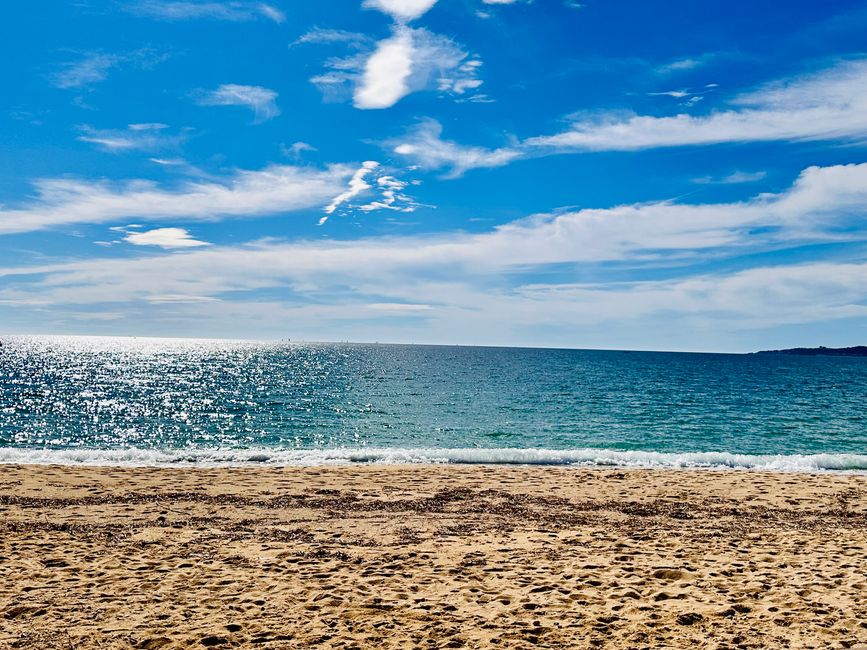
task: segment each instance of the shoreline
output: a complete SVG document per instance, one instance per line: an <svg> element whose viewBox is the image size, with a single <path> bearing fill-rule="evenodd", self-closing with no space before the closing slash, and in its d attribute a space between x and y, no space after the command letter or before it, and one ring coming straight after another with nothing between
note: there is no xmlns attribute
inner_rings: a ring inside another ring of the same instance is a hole
<svg viewBox="0 0 867 650"><path fill-rule="evenodd" d="M370 648L706 647L711 648L860 647L867 642L867 582L862 571L867 549L867 476L848 474L467 465L379 465L217 468L140 468L1 465L0 482L0 647L79 648Z"/></svg>
<svg viewBox="0 0 867 650"><path fill-rule="evenodd" d="M299 467L406 466L446 466L477 465L511 467L568 467L576 469L687 469L725 471L768 471L786 473L844 473L867 474L867 454L847 453L785 454L754 454L713 451L699 452L664 452L602 448L549 449L541 448L400 448L374 447L303 449L270 447L228 448L168 448L158 449L128 448L100 449L80 448L50 449L19 447L0 447L0 465L55 465L73 467L164 467L168 468Z"/></svg>

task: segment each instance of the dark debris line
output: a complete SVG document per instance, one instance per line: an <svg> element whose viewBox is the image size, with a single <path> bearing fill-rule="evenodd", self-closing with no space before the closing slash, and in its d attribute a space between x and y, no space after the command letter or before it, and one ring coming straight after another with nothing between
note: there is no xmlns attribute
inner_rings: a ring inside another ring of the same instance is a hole
<svg viewBox="0 0 867 650"><path fill-rule="evenodd" d="M772 525L811 530L823 527L867 528L867 513L853 511L848 506L848 500L858 495L845 495L832 507L822 510L806 510L761 506L744 506L718 499L697 502L661 500L645 502L611 500L574 502L567 499L524 495L491 489L478 491L467 488L452 488L442 490L429 497L391 500L360 498L357 493L332 490L301 494L288 494L266 499L233 495L211 495L200 492L133 493L73 498L49 498L0 495L0 506L40 509L113 505L162 505L190 503L219 507L252 507L271 510L304 508L323 511L332 517L349 517L355 514L382 512L457 515L482 515L506 520L513 519L547 525L562 529L590 523L587 515L609 513L624 515L628 522L648 526L657 518L681 520L711 518L719 521L722 527L726 520L736 522L741 527ZM40 522L0 522L0 531L12 533L33 531L58 532L74 535L120 538L139 528L168 526L164 516L155 521L104 525ZM170 522L174 526L184 523L188 526L219 526L244 538L256 533L254 520L230 521L221 517L191 517L184 520ZM303 535L274 528L258 530L258 535L276 541L302 541Z"/></svg>

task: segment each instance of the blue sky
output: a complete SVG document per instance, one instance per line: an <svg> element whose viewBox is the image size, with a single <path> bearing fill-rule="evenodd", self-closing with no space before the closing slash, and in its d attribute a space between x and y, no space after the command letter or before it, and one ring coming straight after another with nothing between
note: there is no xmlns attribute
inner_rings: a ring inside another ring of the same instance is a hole
<svg viewBox="0 0 867 650"><path fill-rule="evenodd" d="M342 340L727 351L800 345L856 345L867 340L867 1L775 2L572 0L338 0L326 3L231 0L56 0L0 5L0 80L0 332Z"/></svg>

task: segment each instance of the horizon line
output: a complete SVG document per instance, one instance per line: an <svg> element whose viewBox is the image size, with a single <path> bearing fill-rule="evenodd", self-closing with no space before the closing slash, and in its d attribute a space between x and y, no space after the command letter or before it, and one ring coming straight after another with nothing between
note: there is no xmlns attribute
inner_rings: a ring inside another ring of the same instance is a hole
<svg viewBox="0 0 867 650"><path fill-rule="evenodd" d="M604 352L618 352L684 354L748 355L760 352L772 352L777 350L728 351L620 348L563 346L551 345L519 345L497 344L412 342L347 340L318 340L283 338L245 338L205 336L201 337L168 335L83 334L35 333L8 333L0 333L0 344L5 337L79 338L102 339L141 339L183 341L203 341L267 344L287 343L306 345L369 345L392 346L449 347L531 350L550 350ZM822 345L799 346L781 349L816 348L841 349ZM859 346L840 346L843 348Z"/></svg>

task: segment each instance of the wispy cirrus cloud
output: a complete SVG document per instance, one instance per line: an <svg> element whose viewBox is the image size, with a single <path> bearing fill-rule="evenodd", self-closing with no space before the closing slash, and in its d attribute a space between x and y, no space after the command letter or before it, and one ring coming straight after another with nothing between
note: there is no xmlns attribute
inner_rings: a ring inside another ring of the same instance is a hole
<svg viewBox="0 0 867 650"><path fill-rule="evenodd" d="M55 72L51 77L52 84L61 89L76 89L98 83L106 79L110 70L118 65L121 60L118 55L103 53L90 53L75 61L64 63L59 71Z"/></svg>
<svg viewBox="0 0 867 650"><path fill-rule="evenodd" d="M711 254L724 256L819 241L864 240L867 230L859 217L867 210L867 164L806 169L790 189L778 195L761 194L748 201L711 205L658 202L535 216L480 233L459 232L342 241L258 242L236 247L215 246L157 257L101 259L0 270L0 304L21 306L132 304L150 303L155 296L197 296L196 303L221 304L219 312L195 310L184 315L193 322L236 311L242 320L292 316L320 327L333 327L371 317L370 305L408 305L383 310L393 316L395 311L424 319L426 339L461 331L469 340L542 327L569 328L633 322L645 330L654 317L667 324L666 332L686 318L685 332L701 321L709 327L743 329L867 316L867 263L819 260L808 264L767 265L722 273L690 272L690 264ZM678 266L676 277L657 280L577 282L578 274L561 273L562 281L553 282L545 271L552 266L596 264L600 262ZM283 300L260 302L256 291L283 292ZM315 295L317 306L310 308L308 297Z"/></svg>
<svg viewBox="0 0 867 650"><path fill-rule="evenodd" d="M340 43L356 45L360 45L372 43L373 39L362 33L343 30L316 27L296 39L292 44L292 46L306 44L331 44Z"/></svg>
<svg viewBox="0 0 867 650"><path fill-rule="evenodd" d="M680 58L676 59L657 65L653 68L655 72L664 75L683 72L694 70L707 65L726 55L716 52L707 52L700 55Z"/></svg>
<svg viewBox="0 0 867 650"><path fill-rule="evenodd" d="M79 128L80 134L77 139L97 146L106 151L117 153L132 151L156 151L179 146L187 137L189 130L185 129L178 133L170 133L168 125L160 123L139 123L129 125L124 129L98 129L88 125L83 125Z"/></svg>
<svg viewBox="0 0 867 650"><path fill-rule="evenodd" d="M519 143L496 149L464 145L443 139L441 124L434 119L423 119L404 137L390 140L385 143L395 153L408 158L425 168L434 169L448 168L450 177L458 176L471 169L500 167L523 156Z"/></svg>
<svg viewBox="0 0 867 650"><path fill-rule="evenodd" d="M696 146L747 142L829 140L857 141L867 139L867 59L845 60L822 70L781 80L737 96L729 102L729 108L715 110L703 115L681 114L663 117L606 111L584 113L574 118L566 129L556 134L531 137L498 149L469 146L441 139L437 129L424 122L400 141L387 142L395 152L428 167L450 168L455 174L477 167L499 166L517 159L562 153L575 153L599 151L632 151L663 147Z"/></svg>
<svg viewBox="0 0 867 650"><path fill-rule="evenodd" d="M151 48L142 48L131 52L123 52L113 53L100 51L80 53L75 59L62 63L56 71L49 75L49 80L53 86L66 90L83 90L106 80L112 70L128 67L143 69L148 69L168 59L168 54L159 52Z"/></svg>
<svg viewBox="0 0 867 650"><path fill-rule="evenodd" d="M704 99L705 95L714 92L718 88L718 84L710 83L698 90L684 88L675 90L659 91L653 91L646 93L648 96L669 97L679 101L680 105L686 107L692 107Z"/></svg>
<svg viewBox="0 0 867 650"><path fill-rule="evenodd" d="M721 176L707 176L695 178L691 181L697 184L709 185L718 184L726 185L758 182L767 178L767 172L763 171L747 172L738 170L729 174Z"/></svg>
<svg viewBox="0 0 867 650"><path fill-rule="evenodd" d="M557 134L532 138L525 141L526 146L562 148L581 151L632 150L658 147L782 140L847 139L867 137L867 60L844 61L829 69L776 82L736 97L731 102L732 108L697 116L685 114L663 117L637 115L624 117L602 113L588 120L580 119L572 123L568 129Z"/></svg>
<svg viewBox="0 0 867 650"><path fill-rule="evenodd" d="M281 165L273 165L260 170L239 170L224 178L186 181L171 187L165 187L151 181L139 180L116 182L100 182L70 179L43 179L35 182L36 197L20 206L0 208L0 234L28 232L75 224L99 224L123 219L164 220L168 218L187 221L208 221L276 214L320 207L341 191L345 181L352 173L351 168L339 164L322 169Z"/></svg>
<svg viewBox="0 0 867 650"><path fill-rule="evenodd" d="M197 94L197 102L204 106L239 106L248 108L254 112L254 123L258 124L272 119L280 114L280 110L276 102L278 95L276 91L260 86L255 86L235 84L224 84L211 91L202 91Z"/></svg>
<svg viewBox="0 0 867 650"><path fill-rule="evenodd" d="M302 157L305 152L313 152L317 151L317 148L307 142L301 141L297 141L289 145L281 144L280 149L282 154L293 159L298 160Z"/></svg>
<svg viewBox="0 0 867 650"><path fill-rule="evenodd" d="M497 6L510 5L522 2L532 2L532 0L482 0L482 4L488 6L492 5ZM476 10L475 15L480 18L485 19L490 19L493 15L490 11L484 10Z"/></svg>
<svg viewBox="0 0 867 650"><path fill-rule="evenodd" d="M256 1L233 0L137 0L126 5L127 12L163 20L178 20L207 19L240 22L262 19L270 20L276 23L285 22L285 14L270 3Z"/></svg>
<svg viewBox="0 0 867 650"><path fill-rule="evenodd" d="M760 194L748 201L716 204L684 204L664 201L532 216L480 233L453 232L419 236L341 241L256 244L261 259L248 264L258 272L328 278L350 272L360 282L364 276L390 278L396 273L446 267L452 275L498 273L515 268L545 267L552 264L613 262L621 261L671 264L679 256L687 264L695 253L723 249L736 252L812 241L857 240L867 235L867 228L858 216L867 209L867 164L807 168L787 191L776 195ZM227 255L227 264L234 249L213 249L213 256ZM32 269L5 269L0 274L30 274ZM89 268L101 266L102 260L83 263ZM843 223L851 227L844 233L838 228ZM370 173L374 165L361 166Z"/></svg>

